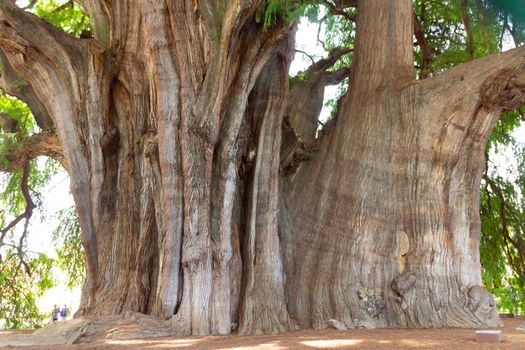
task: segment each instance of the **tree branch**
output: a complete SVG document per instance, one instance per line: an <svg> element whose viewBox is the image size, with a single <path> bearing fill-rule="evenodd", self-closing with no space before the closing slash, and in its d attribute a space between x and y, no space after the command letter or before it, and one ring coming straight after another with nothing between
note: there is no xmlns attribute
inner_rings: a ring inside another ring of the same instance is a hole
<svg viewBox="0 0 525 350"><path fill-rule="evenodd" d="M344 67L346 68L342 68L335 71L331 71L325 72L324 77L325 86L338 84L342 81L349 76L351 69L348 67Z"/></svg>
<svg viewBox="0 0 525 350"><path fill-rule="evenodd" d="M334 0L334 2L338 8L342 8L357 7L358 3L358 0Z"/></svg>
<svg viewBox="0 0 525 350"><path fill-rule="evenodd" d="M16 133L21 130L18 122L7 115L7 114L0 112L0 129L1 129L6 133Z"/></svg>
<svg viewBox="0 0 525 350"><path fill-rule="evenodd" d="M89 16L91 25L94 31L95 36L104 46L109 47L113 38L114 33L112 33L113 21L115 20L112 16L111 6L109 5L108 1L100 0L77 0L77 3L83 8L85 13Z"/></svg>
<svg viewBox="0 0 525 350"><path fill-rule="evenodd" d="M37 97L33 88L14 71L8 61L4 53L0 49L0 89L10 95L18 98L26 103L29 107L39 128L46 130L50 130L54 129L53 123L47 111Z"/></svg>
<svg viewBox="0 0 525 350"><path fill-rule="evenodd" d="M505 198L502 188L485 173L483 178L492 191L498 198L500 203L498 212L502 223L500 230L506 245L506 254L515 273L522 278L525 271L525 253L520 249L520 245L511 235L509 231L509 224L507 214L512 215L513 208L510 206ZM513 255L509 243L513 246L517 253L519 259L519 263L513 259Z"/></svg>
<svg viewBox="0 0 525 350"><path fill-rule="evenodd" d="M435 77L421 82L424 89L434 90L434 99L440 98L449 99L452 89L463 95L467 93L472 94L474 100L478 102L478 107L500 112L517 109L525 103L525 46L507 52L489 56L458 65Z"/></svg>
<svg viewBox="0 0 525 350"><path fill-rule="evenodd" d="M425 36L423 27L419 19L414 12L414 34L416 38L418 46L420 47L422 56L421 79L428 78L431 72L431 66L433 59L434 54L432 49L429 44Z"/></svg>
<svg viewBox="0 0 525 350"><path fill-rule="evenodd" d="M86 58L88 54L89 42L74 37L51 25L32 14L24 11L11 2L1 1L0 6L0 47L8 61L10 66L20 78L20 82L30 81L33 88L41 101L51 95L70 91L80 101L81 94L79 90L78 77L84 75Z"/></svg>
<svg viewBox="0 0 525 350"><path fill-rule="evenodd" d="M313 57L313 56L302 50L296 49L295 48L295 52L300 53L307 57L314 65L315 61Z"/></svg>
<svg viewBox="0 0 525 350"><path fill-rule="evenodd" d="M306 71L310 73L317 72L322 72L327 70L333 66L341 57L353 51L354 50L350 48L338 47L330 51L328 56L316 62L309 67Z"/></svg>
<svg viewBox="0 0 525 350"><path fill-rule="evenodd" d="M344 11L345 7L346 8L357 6L357 1L335 1L335 4L330 2L329 0L321 0L321 3L326 6L329 11L334 15L342 16L343 17L350 21L355 22L356 20L356 16L352 14L350 14Z"/></svg>
<svg viewBox="0 0 525 350"><path fill-rule="evenodd" d="M474 41L471 23L470 21L470 17L468 13L468 0L461 0L461 19L465 28L466 34L466 50L471 60L474 58Z"/></svg>
<svg viewBox="0 0 525 350"><path fill-rule="evenodd" d="M39 156L47 156L58 161L65 166L64 156L63 155L61 146L57 136L54 133L45 131L38 134L35 134L26 139L21 145L7 151L5 157L7 161L6 164L0 162L0 172L13 172L23 168L26 162Z"/></svg>
<svg viewBox="0 0 525 350"><path fill-rule="evenodd" d="M23 171L21 181L21 189L24 199L26 203L26 207L23 213L18 216L10 223L4 228L0 230L1 235L0 238L0 244L4 241L5 237L9 231L17 225L21 220L25 219L26 221L23 234L20 239L19 244L19 252L27 233L27 229L28 221L31 217L34 209L36 206L32 200L30 196L28 184L29 175L30 167L29 169L30 162L29 158L26 157L23 161L22 167Z"/></svg>
<svg viewBox="0 0 525 350"><path fill-rule="evenodd" d="M337 84L350 75L350 67L345 67L332 71L328 71L338 60L338 59L353 50L346 48L338 48L333 50L326 58L320 60L312 65L305 71L304 78L302 77L291 87L285 115L285 130L283 136L283 145L281 153L283 167L287 169L293 169L295 166L296 151L304 145L312 143L315 139L319 121L319 116L323 106L325 86ZM299 149L299 154L303 151Z"/></svg>

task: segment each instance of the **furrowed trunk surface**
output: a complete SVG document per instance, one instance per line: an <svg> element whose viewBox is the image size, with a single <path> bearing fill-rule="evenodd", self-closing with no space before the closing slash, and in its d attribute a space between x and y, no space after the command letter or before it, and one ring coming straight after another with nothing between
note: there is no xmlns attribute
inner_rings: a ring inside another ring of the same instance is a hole
<svg viewBox="0 0 525 350"><path fill-rule="evenodd" d="M326 328L332 318L348 327L457 327L496 326L500 323L494 299L481 287L479 252L479 186L484 167L485 145L496 120L509 101L523 103L523 77L516 75L524 61L524 51L510 53L505 57L492 57L455 68L433 79L416 81L412 53L411 0L391 1L370 0L359 2L356 41L348 94L343 99L334 129L321 137L319 150L311 155L314 159L303 163L283 181L284 201L281 212L281 233L287 280L286 289L290 315L302 327Z"/></svg>
<svg viewBox="0 0 525 350"><path fill-rule="evenodd" d="M330 72L288 92L288 68L293 55L294 24L278 24L264 30L259 20L262 1L212 1L78 0L89 15L95 32L95 39L74 39L4 0L0 5L1 88L29 102L41 129L56 143L37 144L30 155L55 155L67 168L82 230L82 243L86 252L87 278L78 315L117 315L140 312L166 320L165 326L182 335L278 332L303 327L325 328L336 320L348 327L494 326L500 323L492 297L480 285L478 187L483 169L485 143L500 112L524 102L523 49L460 66L432 79L416 82L412 54L412 6L409 0L371 0L359 2L357 39L350 76L350 90L342 103L335 128L314 141L320 90L328 81L342 79L349 71ZM289 161L307 142L314 159Z"/></svg>

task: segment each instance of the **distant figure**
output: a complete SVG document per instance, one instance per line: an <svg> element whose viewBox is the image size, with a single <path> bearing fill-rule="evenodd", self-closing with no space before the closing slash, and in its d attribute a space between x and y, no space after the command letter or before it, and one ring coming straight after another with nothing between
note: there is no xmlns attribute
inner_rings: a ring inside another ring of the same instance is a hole
<svg viewBox="0 0 525 350"><path fill-rule="evenodd" d="M60 312L61 320L64 321L66 320L68 312L69 312L69 309L65 303L64 306Z"/></svg>
<svg viewBox="0 0 525 350"><path fill-rule="evenodd" d="M58 317L61 312L58 306L55 304L52 310L52 322L56 322L58 319Z"/></svg>

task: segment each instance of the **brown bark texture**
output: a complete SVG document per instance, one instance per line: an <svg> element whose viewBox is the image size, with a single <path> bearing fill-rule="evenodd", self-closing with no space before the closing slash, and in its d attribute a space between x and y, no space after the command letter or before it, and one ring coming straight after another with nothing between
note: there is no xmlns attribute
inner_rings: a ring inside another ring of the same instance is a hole
<svg viewBox="0 0 525 350"><path fill-rule="evenodd" d="M115 0L78 0L89 15L96 35L93 39L75 39L19 8L11 1L0 1L1 89L28 102L42 131L26 148L10 154L13 161L46 155L59 159L68 171L81 226L88 272L79 315L118 315L137 312L164 319L176 335L227 334L236 330L243 334L277 332L303 327L325 328L334 323L350 328L396 327L491 326L500 324L493 298L481 287L479 256L479 190L486 141L500 112L525 103L525 51L521 49L462 65L434 78L416 82L413 59L413 16L411 0L358 0L357 37L351 70L328 72L330 60L346 52L336 52L312 68L307 81L288 89L288 68L293 57L295 25L278 22L266 30L258 20L263 0L179 1ZM348 76L351 87L341 104L334 129L314 139L324 86ZM307 147L312 157L295 157Z"/></svg>

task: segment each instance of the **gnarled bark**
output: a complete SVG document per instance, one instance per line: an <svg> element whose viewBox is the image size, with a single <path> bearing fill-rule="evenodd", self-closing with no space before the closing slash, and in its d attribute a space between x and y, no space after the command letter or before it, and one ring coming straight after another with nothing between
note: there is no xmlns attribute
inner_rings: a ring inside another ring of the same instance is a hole
<svg viewBox="0 0 525 350"><path fill-rule="evenodd" d="M2 48L10 67L23 81L28 81L51 118L53 127L61 142L81 225L88 271L79 315L111 315L132 312L148 313L171 320L177 334L228 334L242 315L241 326L245 333L288 329L290 324L284 303L282 270L266 280L276 282L254 287L253 281L273 268L273 250L277 241L277 188L279 133L287 87L290 27L286 25L275 26L266 31L256 21L255 12L261 1L227 3L179 1L170 4L141 1L82 1L93 20L96 39L84 40L69 37L10 3L0 5ZM273 96L266 111L249 123L245 114L250 93L270 57L275 66L270 75L281 82L276 88L267 79L268 90L262 96ZM248 180L237 175L241 167L248 168L243 162L245 145L238 137L255 134L258 160L251 177L249 196L238 192L248 186ZM257 250L265 251L251 267L241 268L241 242L256 241ZM266 287L283 294L280 304L270 300L267 305L277 305L276 310L265 309L266 317L255 318ZM249 214L238 208L247 197L258 203ZM244 215L252 216L256 226L243 227ZM247 286L243 296L243 312L239 311L241 283ZM250 231L249 239L244 237L245 230Z"/></svg>
<svg viewBox="0 0 525 350"><path fill-rule="evenodd" d="M415 81L412 47L413 14L410 0L358 1L357 38L348 94L344 97L334 129L322 138L319 152L293 172L280 171L281 125L286 114L293 131L292 150L296 143L313 141L323 85L345 77L350 70L326 71L342 51L315 65L307 81L288 94L287 72L292 53L293 24L276 23L265 31L257 20L262 1L169 1L79 0L92 19L96 39L74 39L18 8L10 1L0 2L0 45L4 70L0 85L34 104L49 135L58 139L80 219L87 264L87 282L83 291L80 315L115 315L138 312L162 318L162 329L169 334L227 334L238 327L241 333L279 332L299 326L323 328L337 320L347 327L408 326L414 327L494 325L498 323L491 297L480 287L478 190L485 142L500 111L524 103L523 49L457 67L440 76L420 82ZM293 103L309 89L315 95L306 111ZM356 1L336 1L337 9L356 5ZM14 80L24 81L24 89L17 89Z"/></svg>

